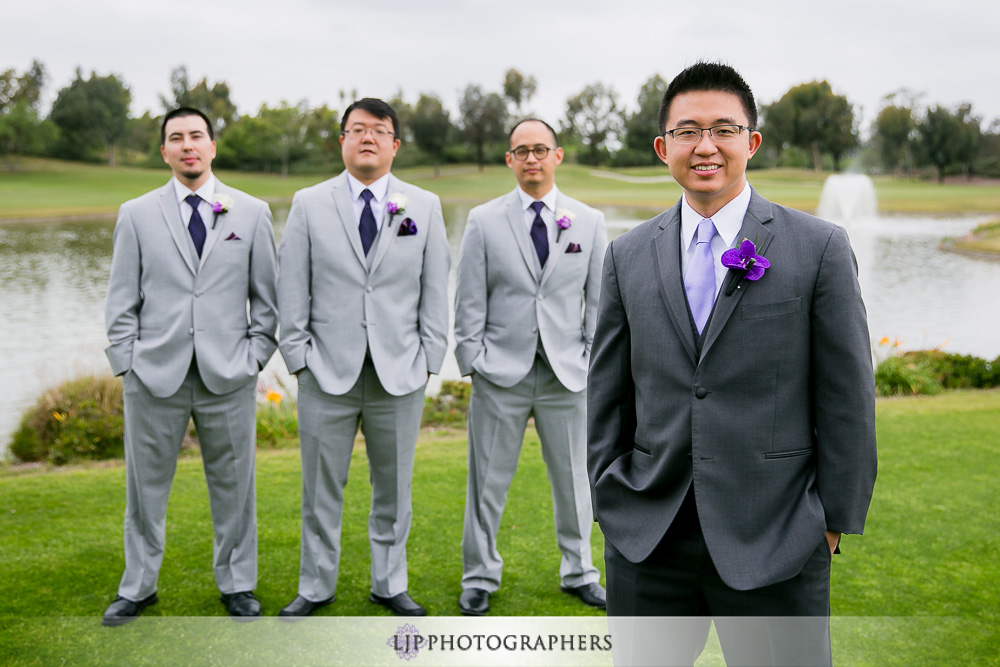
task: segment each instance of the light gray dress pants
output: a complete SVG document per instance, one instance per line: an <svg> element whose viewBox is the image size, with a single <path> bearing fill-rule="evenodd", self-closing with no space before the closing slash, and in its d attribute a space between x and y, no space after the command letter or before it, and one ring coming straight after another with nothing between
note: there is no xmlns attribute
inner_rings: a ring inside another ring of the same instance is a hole
<svg viewBox="0 0 1000 667"><path fill-rule="evenodd" d="M571 392L561 384L543 357L539 355L526 377L512 387L500 387L478 374L473 376L468 429L468 480L463 535L463 589L478 588L494 593L500 586L503 563L496 542L508 490L516 470L528 418L533 414L552 491L557 542L561 553L560 578L563 586L574 587L599 581L600 575L592 562L590 539L593 522L591 499L586 463L586 391Z"/></svg>
<svg viewBox="0 0 1000 667"><path fill-rule="evenodd" d="M424 389L395 397L385 391L370 360L366 359L357 383L344 395L333 395L324 393L307 367L299 375L298 411L302 469L302 540L298 595L316 602L331 598L336 590L340 558L343 496L359 421L369 462L372 499L369 521L369 537L371 556L371 592L383 597L391 597L406 591L408 587L406 545L412 519L411 490L413 464L424 399Z"/></svg>
<svg viewBox="0 0 1000 667"><path fill-rule="evenodd" d="M168 398L153 397L137 376L130 371L123 377L124 405L124 437L126 468L126 508L124 524L125 569L117 593L122 597L137 602L155 593L164 550L167 503L185 430L193 417L199 441L208 489L215 538L213 548L213 569L219 590L224 594L254 590L257 584L257 531L255 501L255 469L256 435L254 381L228 394L216 395L206 389L194 365L178 391Z"/></svg>

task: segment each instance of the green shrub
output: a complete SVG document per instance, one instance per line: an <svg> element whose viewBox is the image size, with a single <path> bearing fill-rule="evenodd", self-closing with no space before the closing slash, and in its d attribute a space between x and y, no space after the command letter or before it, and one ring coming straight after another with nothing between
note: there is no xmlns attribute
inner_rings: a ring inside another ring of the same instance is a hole
<svg viewBox="0 0 1000 667"><path fill-rule="evenodd" d="M256 419L257 447L280 448L284 445L298 445L298 429L296 405L293 401L267 399L257 406Z"/></svg>
<svg viewBox="0 0 1000 667"><path fill-rule="evenodd" d="M930 367L923 362L911 360L905 356L892 355L882 359L877 365L875 371L876 392L883 396L927 394L936 394L942 392L942 385Z"/></svg>
<svg viewBox="0 0 1000 667"><path fill-rule="evenodd" d="M21 461L45 461L59 465L82 459L99 460L123 457L122 384L120 378L104 375L77 378L45 391L25 414L10 444L9 451Z"/></svg>
<svg viewBox="0 0 1000 667"><path fill-rule="evenodd" d="M446 426L460 428L466 427L472 385L468 382L455 380L444 380L441 385L441 389L436 397L426 396L422 419L422 426Z"/></svg>
<svg viewBox="0 0 1000 667"><path fill-rule="evenodd" d="M908 351L902 355L903 359L928 367L944 388L988 388L1000 386L1000 358L990 361L975 356L946 353L939 350Z"/></svg>

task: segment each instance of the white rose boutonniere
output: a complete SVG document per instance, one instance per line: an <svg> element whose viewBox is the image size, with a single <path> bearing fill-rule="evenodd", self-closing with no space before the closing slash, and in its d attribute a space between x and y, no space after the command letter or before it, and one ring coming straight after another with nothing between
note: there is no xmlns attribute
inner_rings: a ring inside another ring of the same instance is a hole
<svg viewBox="0 0 1000 667"><path fill-rule="evenodd" d="M213 197L212 209L215 214L221 214L228 213L230 209L234 206L234 200L228 195L221 193L216 193Z"/></svg>
<svg viewBox="0 0 1000 667"><path fill-rule="evenodd" d="M385 207L390 215L390 225L393 216L404 211L407 204L407 197L401 193L398 192L391 194Z"/></svg>

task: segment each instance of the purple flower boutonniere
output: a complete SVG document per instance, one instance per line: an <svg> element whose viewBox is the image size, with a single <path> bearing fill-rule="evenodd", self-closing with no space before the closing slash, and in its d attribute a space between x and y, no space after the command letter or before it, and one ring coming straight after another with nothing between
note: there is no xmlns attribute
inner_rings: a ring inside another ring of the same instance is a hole
<svg viewBox="0 0 1000 667"><path fill-rule="evenodd" d="M556 213L556 223L559 229L556 241L558 243L563 231L568 229L572 226L572 222L576 216L573 212L567 209L559 209Z"/></svg>
<svg viewBox="0 0 1000 667"><path fill-rule="evenodd" d="M234 206L234 202L232 198L226 194L216 193L213 198L212 209L215 214L223 214L228 213L230 209Z"/></svg>
<svg viewBox="0 0 1000 667"><path fill-rule="evenodd" d="M406 196L399 192L391 194L386 205L386 209L390 216L388 224L391 225L392 219L396 214L402 213L405 209L407 202Z"/></svg>
<svg viewBox="0 0 1000 667"><path fill-rule="evenodd" d="M771 266L769 261L764 257L756 253L756 247L753 242L745 238L738 248L733 248L724 252L721 259L721 263L728 268L737 272L736 276L731 282L726 292L727 296L732 294L735 289L739 289L739 284L744 277L750 281L758 281L764 274L765 270Z"/></svg>

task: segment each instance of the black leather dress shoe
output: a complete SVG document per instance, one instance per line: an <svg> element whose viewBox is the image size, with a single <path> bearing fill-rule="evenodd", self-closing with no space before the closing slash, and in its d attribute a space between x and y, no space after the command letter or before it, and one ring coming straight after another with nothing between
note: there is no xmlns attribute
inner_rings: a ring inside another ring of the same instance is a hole
<svg viewBox="0 0 1000 667"><path fill-rule="evenodd" d="M483 589L475 588L463 589L459 599L459 607L462 614L470 616L480 616L484 615L489 611L490 607L489 603L490 593Z"/></svg>
<svg viewBox="0 0 1000 667"><path fill-rule="evenodd" d="M239 617L256 617L262 614L260 603L251 590L229 594L222 594L220 599L226 608L230 616Z"/></svg>
<svg viewBox="0 0 1000 667"><path fill-rule="evenodd" d="M582 600L586 604L601 609L606 609L606 593L604 588L595 582L577 587L561 587L562 591L575 596Z"/></svg>
<svg viewBox="0 0 1000 667"><path fill-rule="evenodd" d="M328 599L316 602L311 601L301 596L297 595L295 599L280 611L278 615L282 617L306 617L311 615L318 609L331 603L335 600L335 596L332 596Z"/></svg>
<svg viewBox="0 0 1000 667"><path fill-rule="evenodd" d="M102 625L111 627L118 626L128 623L136 619L142 610L158 601L157 594L155 593L142 600L136 601L129 600L120 596L116 596L114 600L107 608L104 613L102 620Z"/></svg>
<svg viewBox="0 0 1000 667"><path fill-rule="evenodd" d="M414 601L407 592L404 592L392 597L382 597L370 592L370 601L385 606L398 616L426 616L426 609Z"/></svg>

